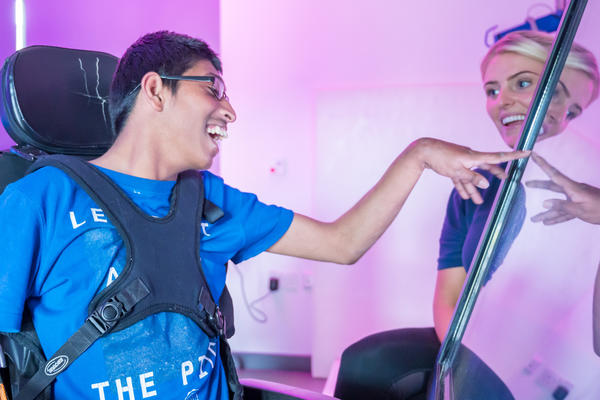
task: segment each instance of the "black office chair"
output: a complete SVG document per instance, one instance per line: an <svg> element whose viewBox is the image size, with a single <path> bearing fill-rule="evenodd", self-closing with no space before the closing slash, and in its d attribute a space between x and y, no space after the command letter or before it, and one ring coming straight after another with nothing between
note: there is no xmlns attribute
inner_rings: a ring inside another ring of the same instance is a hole
<svg viewBox="0 0 600 400"><path fill-rule="evenodd" d="M0 152L0 194L9 183L22 177L30 166L39 156L47 154L68 154L90 159L101 155L110 147L115 138L110 122L107 99L111 80L119 59L107 53L46 46L31 46L15 53L7 59L0 73L0 112L4 128L17 145ZM46 360L29 316L25 313L21 332L17 334L0 335L0 351L4 352L9 368L11 385L7 389L15 394ZM290 399L323 400L334 398L322 394L275 383L251 379L242 380L247 400L285 400ZM51 390L49 386L37 399L51 399Z"/></svg>
<svg viewBox="0 0 600 400"><path fill-rule="evenodd" d="M433 328L407 328L376 333L366 337L348 347L343 352L334 395L343 400L361 400L367 398L373 398L385 400L425 400L429 398L435 363L440 347L440 343ZM465 346L461 344L455 365L458 366L453 383L454 398L464 400L514 400L510 390L491 368L484 363L477 355Z"/></svg>

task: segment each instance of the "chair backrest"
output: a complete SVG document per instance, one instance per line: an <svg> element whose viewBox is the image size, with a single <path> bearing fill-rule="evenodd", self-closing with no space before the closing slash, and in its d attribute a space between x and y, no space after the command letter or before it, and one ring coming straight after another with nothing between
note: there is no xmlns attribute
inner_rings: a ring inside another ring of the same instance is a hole
<svg viewBox="0 0 600 400"><path fill-rule="evenodd" d="M107 102L110 83L119 59L107 53L47 46L31 46L17 52L7 58L0 72L0 116L5 129L17 145L0 153L0 194L7 184L21 177L38 155L59 153L93 157L103 154L113 142L115 137L111 127Z"/></svg>
<svg viewBox="0 0 600 400"><path fill-rule="evenodd" d="M33 46L21 50L8 57L0 71L0 116L5 129L17 145L0 152L0 195L8 184L21 178L39 155L58 153L94 157L101 155L108 149L114 140L108 110L107 98L111 80L119 59L106 53L46 46ZM29 314L25 312L21 332L0 335L0 352L5 353L9 374L1 380L10 380L10 384L5 386L9 396L16 394L45 361ZM51 399L51 388L48 387L36 399Z"/></svg>

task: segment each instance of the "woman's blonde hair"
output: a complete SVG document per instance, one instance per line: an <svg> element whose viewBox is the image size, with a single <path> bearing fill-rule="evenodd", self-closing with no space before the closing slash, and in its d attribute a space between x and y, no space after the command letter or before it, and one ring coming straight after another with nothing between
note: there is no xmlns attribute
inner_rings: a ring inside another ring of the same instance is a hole
<svg viewBox="0 0 600 400"><path fill-rule="evenodd" d="M541 62L545 62L552 47L554 36L548 33L537 31L516 31L507 34L492 46L481 62L481 74L484 75L490 62L496 55L510 52L522 55L537 60ZM600 78L596 59L590 51L577 43L573 43L565 65L567 67L581 71L587 75L593 82L593 91L590 103L594 101L598 96Z"/></svg>

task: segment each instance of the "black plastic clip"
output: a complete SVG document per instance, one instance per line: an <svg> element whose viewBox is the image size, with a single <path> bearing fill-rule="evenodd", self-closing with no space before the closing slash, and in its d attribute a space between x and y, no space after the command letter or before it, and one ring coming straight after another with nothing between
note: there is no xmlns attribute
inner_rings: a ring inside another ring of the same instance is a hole
<svg viewBox="0 0 600 400"><path fill-rule="evenodd" d="M117 323L127 312L123 304L118 300L116 294L103 304L95 309L87 319L102 335L113 328Z"/></svg>
<svg viewBox="0 0 600 400"><path fill-rule="evenodd" d="M213 315L209 315L208 320L212 328L217 332L218 336L223 336L225 331L226 326L226 322L223 314L218 306L217 305L215 311Z"/></svg>

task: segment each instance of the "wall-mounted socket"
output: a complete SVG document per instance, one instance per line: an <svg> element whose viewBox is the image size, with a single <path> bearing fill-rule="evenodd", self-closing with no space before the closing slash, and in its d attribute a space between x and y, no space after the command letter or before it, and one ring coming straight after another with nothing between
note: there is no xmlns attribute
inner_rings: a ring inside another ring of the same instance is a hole
<svg viewBox="0 0 600 400"><path fill-rule="evenodd" d="M294 292L300 290L311 291L314 285L314 273L310 270L306 270L301 272L291 272L271 271L269 274L269 288L272 292L277 290L282 291Z"/></svg>
<svg viewBox="0 0 600 400"><path fill-rule="evenodd" d="M277 291L279 288L279 279L276 277L271 277L269 281L269 290L273 292L273 291Z"/></svg>

